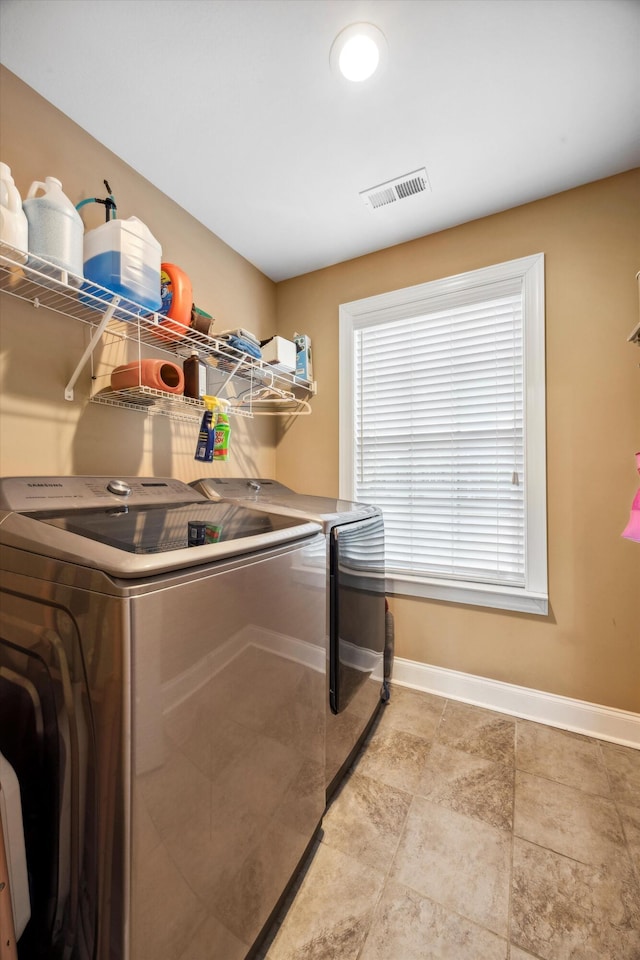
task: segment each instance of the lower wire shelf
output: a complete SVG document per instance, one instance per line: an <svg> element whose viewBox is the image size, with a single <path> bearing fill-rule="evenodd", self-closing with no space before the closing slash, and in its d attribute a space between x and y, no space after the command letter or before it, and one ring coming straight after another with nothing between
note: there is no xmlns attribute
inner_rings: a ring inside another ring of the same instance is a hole
<svg viewBox="0 0 640 960"><path fill-rule="evenodd" d="M202 401L169 393L141 385L134 387L118 390L107 388L98 392L90 397L90 402L111 406L122 407L146 414L167 416L174 420L189 422L199 422L204 412L205 407ZM250 418L251 412L235 408L231 411L234 415Z"/></svg>

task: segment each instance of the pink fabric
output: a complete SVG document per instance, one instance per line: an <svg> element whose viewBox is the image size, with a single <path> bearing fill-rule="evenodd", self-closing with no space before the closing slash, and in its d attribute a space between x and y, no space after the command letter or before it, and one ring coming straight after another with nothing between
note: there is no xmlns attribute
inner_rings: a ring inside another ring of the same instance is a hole
<svg viewBox="0 0 640 960"><path fill-rule="evenodd" d="M640 488L639 488L632 503L629 522L620 536L640 543ZM640 451L636 455L636 466L640 476Z"/></svg>

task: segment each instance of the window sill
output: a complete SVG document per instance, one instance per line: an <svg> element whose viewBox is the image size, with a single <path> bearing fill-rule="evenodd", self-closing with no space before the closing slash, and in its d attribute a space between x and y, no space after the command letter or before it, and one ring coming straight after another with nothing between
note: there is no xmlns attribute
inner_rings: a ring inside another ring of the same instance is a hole
<svg viewBox="0 0 640 960"><path fill-rule="evenodd" d="M433 579L428 580L399 575L387 575L387 593L400 596L408 596L497 609L501 609L543 616L548 616L548 594L514 588L486 584L455 582Z"/></svg>

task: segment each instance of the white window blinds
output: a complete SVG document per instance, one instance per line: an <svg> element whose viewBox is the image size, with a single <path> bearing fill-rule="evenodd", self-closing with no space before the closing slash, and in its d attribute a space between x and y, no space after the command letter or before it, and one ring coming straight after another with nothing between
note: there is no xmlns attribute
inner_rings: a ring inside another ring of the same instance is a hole
<svg viewBox="0 0 640 960"><path fill-rule="evenodd" d="M369 326L355 331L355 499L380 505L384 512L388 571L427 573L440 577L524 585L524 523L522 309L521 282L509 281L495 285L481 301L440 309L424 315Z"/></svg>
<svg viewBox="0 0 640 960"><path fill-rule="evenodd" d="M544 339L544 256L537 255L340 306L340 444L341 496L379 505L384 513L388 591L540 613L547 613Z"/></svg>

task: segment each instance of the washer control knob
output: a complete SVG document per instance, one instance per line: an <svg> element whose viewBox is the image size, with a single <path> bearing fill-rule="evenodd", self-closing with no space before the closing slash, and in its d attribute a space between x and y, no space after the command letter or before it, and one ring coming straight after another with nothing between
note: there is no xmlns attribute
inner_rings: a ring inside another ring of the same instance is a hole
<svg viewBox="0 0 640 960"><path fill-rule="evenodd" d="M118 496L126 497L131 494L131 488L124 480L111 480L107 485L107 490L111 493Z"/></svg>

